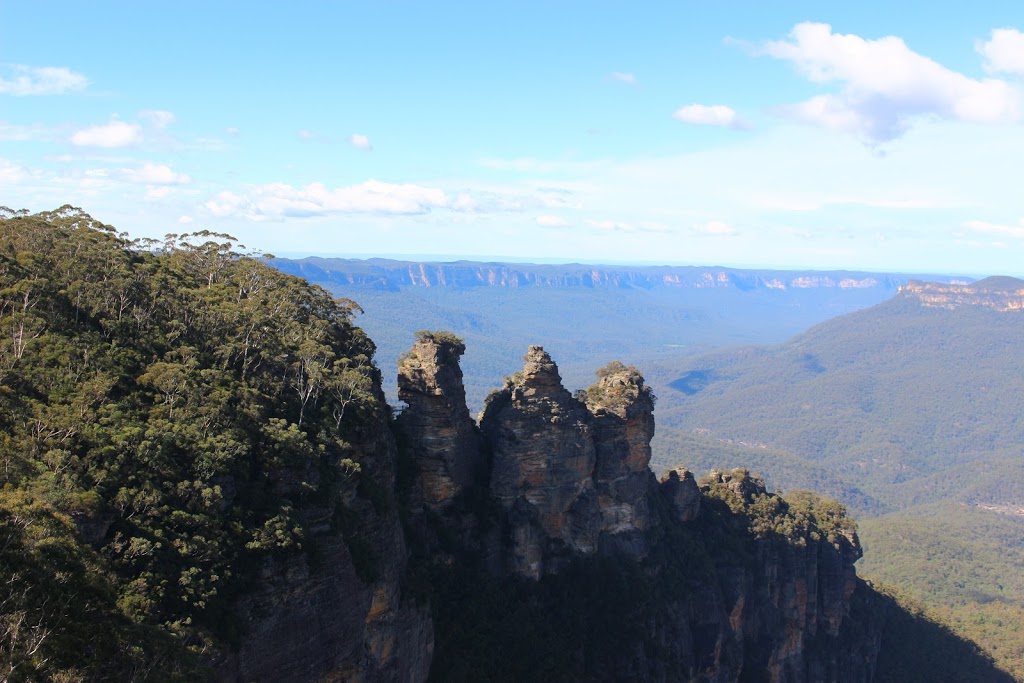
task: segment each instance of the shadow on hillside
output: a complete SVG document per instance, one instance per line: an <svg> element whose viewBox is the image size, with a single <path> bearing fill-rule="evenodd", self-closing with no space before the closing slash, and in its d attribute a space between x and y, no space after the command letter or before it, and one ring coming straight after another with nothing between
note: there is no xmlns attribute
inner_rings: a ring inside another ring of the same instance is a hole
<svg viewBox="0 0 1024 683"><path fill-rule="evenodd" d="M942 683L1014 683L1015 678L997 667L993 661L972 642L961 638L944 625L936 622L924 614L919 607L903 597L875 591L871 599L886 615L875 679L876 683L911 683L915 682Z"/></svg>

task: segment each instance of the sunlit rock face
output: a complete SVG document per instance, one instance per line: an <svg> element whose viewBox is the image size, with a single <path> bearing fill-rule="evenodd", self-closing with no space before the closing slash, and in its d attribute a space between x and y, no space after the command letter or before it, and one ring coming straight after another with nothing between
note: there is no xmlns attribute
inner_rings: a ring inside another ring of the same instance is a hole
<svg viewBox="0 0 1024 683"><path fill-rule="evenodd" d="M458 360L464 351L462 343L454 339L423 335L399 362L398 386L399 396L408 406L399 417L400 425L410 439L419 472L424 503L431 508L443 508L475 481L480 463L480 446L474 423L467 408L462 372Z"/></svg>
<svg viewBox="0 0 1024 683"><path fill-rule="evenodd" d="M676 467L658 483L650 469L654 398L637 369L615 362L597 371L598 382L574 396L564 388L556 364L541 346L530 346L522 368L489 396L476 427L467 415L458 364L462 343L428 335L421 338L400 363L399 391L409 406L399 419L417 465L423 507L438 513L422 516L418 532L434 556L453 564L461 560L444 548L454 542L484 558L481 564L493 577L541 580L591 556L634 568L633 580L666 587L655 611L645 616L644 637L659 646L650 653L636 642L623 643L621 652L608 658L607 680L690 681L762 680L792 683L871 680L878 647L878 617L864 611L854 594L858 584L853 566L861 551L855 533L840 529L826 538L808 531L751 535L745 529L771 499L763 479L744 470L714 471L699 484L686 467ZM708 552L710 563L689 576L681 590L678 568L687 564L685 554ZM738 538L715 538L729 548L719 552L697 540L722 523Z"/></svg>
<svg viewBox="0 0 1024 683"><path fill-rule="evenodd" d="M649 466L651 455L650 443L654 435L653 395L636 369L615 362L598 371L599 381L581 393L593 418L594 443L597 455L594 482L602 518L603 542L639 556L646 552L641 534L651 526L651 514L648 494L654 482Z"/></svg>
<svg viewBox="0 0 1024 683"><path fill-rule="evenodd" d="M970 307L982 308L1002 312L1012 312L1024 310L1024 280L1010 277L991 277L972 283L939 283L911 281L900 288L899 293L904 299L915 300L925 307L951 309Z"/></svg>

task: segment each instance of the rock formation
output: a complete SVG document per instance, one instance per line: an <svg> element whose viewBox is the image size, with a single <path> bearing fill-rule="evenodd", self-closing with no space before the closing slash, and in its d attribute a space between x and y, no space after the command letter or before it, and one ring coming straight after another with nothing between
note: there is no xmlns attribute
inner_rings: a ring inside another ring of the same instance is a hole
<svg viewBox="0 0 1024 683"><path fill-rule="evenodd" d="M899 294L905 299L915 300L926 308L942 308L951 310L963 307L974 307L1003 312L1024 310L1024 280L1003 276L995 276L971 283L960 282L946 283L911 281L899 288Z"/></svg>
<svg viewBox="0 0 1024 683"><path fill-rule="evenodd" d="M467 408L461 370L458 361L465 349L463 343L451 336L426 334L421 335L412 348L399 362L398 385L399 397L409 405L399 417L402 429L416 445L415 454L422 482L422 491L426 504L433 508L444 507L475 481L481 459L475 426Z"/></svg>
<svg viewBox="0 0 1024 683"><path fill-rule="evenodd" d="M667 472L661 481L661 492L671 503L677 519L681 522L687 522L695 520L700 512L701 492L694 476L686 467L680 466Z"/></svg>
<svg viewBox="0 0 1024 683"><path fill-rule="evenodd" d="M763 480L744 471L714 472L700 486L686 467L669 471L659 485L650 470L654 398L637 369L615 362L598 371L598 382L574 397L562 385L556 364L541 347L530 346L522 369L489 396L478 422L482 438L474 460L471 437L454 438L466 418L453 402L461 388L456 353L440 353L436 343L420 340L401 364L400 386L409 405L401 419L422 475L427 508L458 490L484 497L494 507L445 507L434 521L433 542L440 580L468 558L479 554L492 579L465 573L464 580L481 586L443 596L445 600L469 599L463 610L456 607L457 633L476 631L465 619L486 619L475 603L494 581L557 581L563 572L588 572L585 557L604 558L645 588L644 628L624 624L614 651L591 652L583 642L571 675L584 680L699 681L759 680L789 682L871 680L878 645L879 621L854 594L859 585L852 564L861 554L855 534L841 525L823 532L833 518L821 513L821 526L815 526L817 497L802 501L801 515L787 516L786 503L766 491ZM488 483L450 486L452 462L489 461ZM441 623L446 643L453 624ZM683 569L695 560L704 570ZM479 628L493 631L494 624L486 621ZM686 559L696 551L705 559ZM496 523L500 533L485 532Z"/></svg>
<svg viewBox="0 0 1024 683"><path fill-rule="evenodd" d="M649 497L654 481L648 466L651 455L650 442L654 434L653 397L637 370L615 362L599 372L599 382L574 398L563 386L555 364L541 346L530 346L523 370L509 379L504 387L489 397L479 423L493 459L489 493L501 505L512 541L508 562L513 573L532 578L557 570L566 560L578 554L617 552L640 558L647 552L643 536L651 524Z"/></svg>

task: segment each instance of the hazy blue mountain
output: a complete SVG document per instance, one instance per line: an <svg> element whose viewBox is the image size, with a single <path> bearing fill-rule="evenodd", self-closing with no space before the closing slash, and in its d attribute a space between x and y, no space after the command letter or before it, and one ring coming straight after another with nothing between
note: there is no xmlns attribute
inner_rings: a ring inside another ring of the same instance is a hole
<svg viewBox="0 0 1024 683"><path fill-rule="evenodd" d="M1011 473L1024 473L1024 421L1019 419L1024 403L1020 385L1024 361L1016 346L1024 330L1024 281L992 278L970 285L911 284L883 304L822 323L781 345L728 350L705 355L677 366L670 393L663 392L659 415L661 423L712 439L751 444L777 450L826 468L833 476L867 491L893 508L955 496L973 503L1024 504L1024 491L1001 485Z"/></svg>
<svg viewBox="0 0 1024 683"><path fill-rule="evenodd" d="M530 344L542 344L557 360L568 387L579 388L591 384L593 368L617 359L646 368L662 359L676 360L728 345L779 342L823 320L885 301L914 276L881 273L750 270L717 267L568 265L469 262L427 263L381 259L277 259L273 265L358 302L365 311L358 322L379 345L377 358L386 378L418 329L447 329L466 339L468 349L463 362L470 407L479 409L485 395L518 367L518 360ZM392 400L396 400L392 385L385 385ZM664 395L666 389L654 382L655 390Z"/></svg>
<svg viewBox="0 0 1024 683"><path fill-rule="evenodd" d="M659 363L652 372L667 387L659 407L659 464L671 467L673 457L696 471L745 463L781 489L814 488L846 502L857 514L866 556L858 568L867 578L895 586L927 606L928 612L958 633L974 639L1006 669L1024 678L1024 586L1019 579L1024 535L1024 389L1024 358L1018 349L1024 330L1024 280L990 278L968 285L911 282L888 302L824 322L780 345L732 349L704 355L681 364Z"/></svg>

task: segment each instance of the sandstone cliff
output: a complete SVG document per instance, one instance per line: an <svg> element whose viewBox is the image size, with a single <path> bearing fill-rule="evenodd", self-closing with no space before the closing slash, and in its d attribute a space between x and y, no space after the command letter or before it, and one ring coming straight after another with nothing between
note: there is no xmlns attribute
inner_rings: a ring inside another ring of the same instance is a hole
<svg viewBox="0 0 1024 683"><path fill-rule="evenodd" d="M237 648L217 662L216 680L274 683L288 681L416 682L426 680L431 664L434 634L428 607L409 598L402 586L409 559L394 493L395 485L396 446L383 411L379 411L355 432L350 454L359 465L358 485L327 491L318 503L305 504L298 512L315 548L315 552L266 558L253 589L237 602L235 612L244 635ZM283 470L275 474L278 495L292 497L314 475ZM384 403L377 387L379 406Z"/></svg>
<svg viewBox="0 0 1024 683"><path fill-rule="evenodd" d="M427 262L384 259L350 259L312 257L299 260L275 258L274 267L316 282L383 290L393 290L410 287L463 289L470 288L633 288L773 290L834 289L874 289L894 291L908 280L905 275L839 271L824 272L808 271L759 270L691 266L621 266L572 264L558 265L462 261L452 262Z"/></svg>
<svg viewBox="0 0 1024 683"><path fill-rule="evenodd" d="M974 283L954 282L948 284L944 283L911 281L900 287L899 292L903 297L918 301L923 306L933 308L957 309L963 307L977 307L1003 312L1024 310L1024 280L1010 277L990 277Z"/></svg>
<svg viewBox="0 0 1024 683"><path fill-rule="evenodd" d="M420 465L423 506L441 513L428 518L414 515L411 525L434 596L438 649L431 675L437 680L526 679L547 673L579 680L698 681L871 681L879 644L881 616L871 614L853 566L861 551L855 534L839 505L807 494L788 502L767 492L763 481L743 471L715 472L699 484L684 467L670 472L658 484L649 468L654 399L637 370L615 362L599 371L597 383L573 397L562 385L556 364L541 347L529 348L523 368L489 397L479 420L480 441L474 453L473 438L452 439L453 400L461 394L457 369L440 364L402 361L400 386L438 386L436 410L415 391L398 424L407 426L413 460ZM452 497L451 478L436 476L438 444L429 433L434 423L440 426L448 462L477 462L490 473ZM420 339L407 358L458 359L430 337ZM524 647L549 663L542 667L518 654ZM469 653L480 651L492 659L468 664Z"/></svg>

